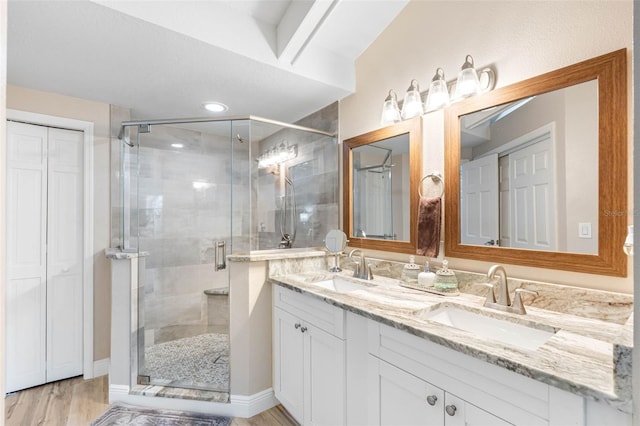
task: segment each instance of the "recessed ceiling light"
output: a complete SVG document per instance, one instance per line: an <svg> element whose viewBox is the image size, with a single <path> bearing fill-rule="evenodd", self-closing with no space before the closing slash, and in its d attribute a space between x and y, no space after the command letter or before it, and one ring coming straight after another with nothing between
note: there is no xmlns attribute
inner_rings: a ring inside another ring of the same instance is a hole
<svg viewBox="0 0 640 426"><path fill-rule="evenodd" d="M173 143L172 142L171 147L176 148L183 148L184 146L183 144L179 143Z"/></svg>
<svg viewBox="0 0 640 426"><path fill-rule="evenodd" d="M207 102L203 104L203 107L209 111L214 112L223 112L228 110L228 108L225 104L218 102Z"/></svg>

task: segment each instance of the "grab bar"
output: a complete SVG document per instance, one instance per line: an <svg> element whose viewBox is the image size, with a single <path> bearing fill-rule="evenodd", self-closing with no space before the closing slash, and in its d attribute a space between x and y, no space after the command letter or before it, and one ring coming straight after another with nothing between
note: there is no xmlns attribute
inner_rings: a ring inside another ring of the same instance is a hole
<svg viewBox="0 0 640 426"><path fill-rule="evenodd" d="M226 269L226 241L217 241L215 244L215 271Z"/></svg>

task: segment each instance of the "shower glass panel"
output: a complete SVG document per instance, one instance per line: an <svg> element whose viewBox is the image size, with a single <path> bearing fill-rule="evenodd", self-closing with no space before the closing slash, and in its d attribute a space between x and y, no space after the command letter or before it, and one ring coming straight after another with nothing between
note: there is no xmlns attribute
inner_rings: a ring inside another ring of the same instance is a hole
<svg viewBox="0 0 640 426"><path fill-rule="evenodd" d="M144 269L138 296L138 373L140 382L157 385L229 392L229 275L224 254L231 251L232 237L232 188L242 173L232 173L232 163L247 164L249 148L243 149L244 159L233 156L232 121L221 122L189 123L150 126L149 133L138 132L137 147L137 247L144 257ZM236 191L238 202L242 194Z"/></svg>
<svg viewBox="0 0 640 426"><path fill-rule="evenodd" d="M215 398L222 402L228 401L230 377L229 362L229 342L230 324L229 297L233 290L226 255L268 249L322 246L325 233L339 226L338 152L336 139L322 132L251 117L234 119L158 120L140 125L136 122L125 123L123 129L123 149L121 169L122 199L122 249L139 253L138 289L135 300L137 343L133 351L137 384L176 387L219 392Z"/></svg>

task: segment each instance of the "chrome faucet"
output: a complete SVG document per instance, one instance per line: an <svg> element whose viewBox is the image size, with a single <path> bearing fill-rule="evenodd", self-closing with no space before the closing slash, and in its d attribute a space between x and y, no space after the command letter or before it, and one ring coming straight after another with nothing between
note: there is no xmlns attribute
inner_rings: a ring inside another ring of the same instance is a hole
<svg viewBox="0 0 640 426"><path fill-rule="evenodd" d="M372 280L373 276L370 265L368 263L363 253L360 249L352 249L347 257L352 258L355 252L359 252L360 259L359 264L356 265L353 276L361 279L368 280Z"/></svg>
<svg viewBox="0 0 640 426"><path fill-rule="evenodd" d="M508 284L506 271L502 265L493 265L488 272L487 277L490 281L494 279L496 273L499 272L501 273L500 287L497 301L494 290L495 285L491 282L487 283L477 283L490 288L484 303L485 307L496 309L507 312L519 314L526 314L526 310L521 297L521 293L529 293L537 296L539 292L521 288L516 288L513 303L511 303L508 290Z"/></svg>

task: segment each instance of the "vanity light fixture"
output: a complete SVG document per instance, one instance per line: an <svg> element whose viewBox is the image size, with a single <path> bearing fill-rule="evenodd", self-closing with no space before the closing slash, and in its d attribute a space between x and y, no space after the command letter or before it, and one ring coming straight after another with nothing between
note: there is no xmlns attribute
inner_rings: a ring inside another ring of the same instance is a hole
<svg viewBox="0 0 640 426"><path fill-rule="evenodd" d="M432 111L444 107L449 104L449 92L442 68L437 68L436 73L430 84L424 109L426 111Z"/></svg>
<svg viewBox="0 0 640 426"><path fill-rule="evenodd" d="M476 69L475 70L473 59L471 55L467 55L465 61L458 75L453 99L460 99L472 96L476 94L480 91L480 83Z"/></svg>
<svg viewBox="0 0 640 426"><path fill-rule="evenodd" d="M411 80L410 85L405 94L402 109L401 115L403 120L409 119L423 114L424 113L423 109L422 102L418 81L415 79Z"/></svg>
<svg viewBox="0 0 640 426"><path fill-rule="evenodd" d="M203 103L203 107L208 111L217 113L226 111L228 110L228 106L220 102L214 101L210 102L207 102Z"/></svg>
<svg viewBox="0 0 640 426"><path fill-rule="evenodd" d="M422 105L422 94L420 93L418 81L413 78L405 95L400 113L398 117L398 104L395 92L391 89L384 103L381 120L381 125L386 126L402 120L406 120L447 106L452 102L458 101L480 93L484 93L494 89L496 84L496 74L493 68L486 67L476 71L472 55L467 55L456 80L446 82L443 68L437 68L436 73L431 82L429 88L426 92L426 101Z"/></svg>
<svg viewBox="0 0 640 426"><path fill-rule="evenodd" d="M389 90L389 93L384 102L383 107L381 119L381 124L383 127L397 122L401 120L400 112L397 101L397 96L394 90Z"/></svg>
<svg viewBox="0 0 640 426"><path fill-rule="evenodd" d="M184 147L184 144L180 143L173 143L172 142L171 147L179 149Z"/></svg>
<svg viewBox="0 0 640 426"><path fill-rule="evenodd" d="M297 144L290 146L283 141L278 146L274 146L262 154L257 159L259 168L265 168L278 165L289 160L296 158L298 149Z"/></svg>

